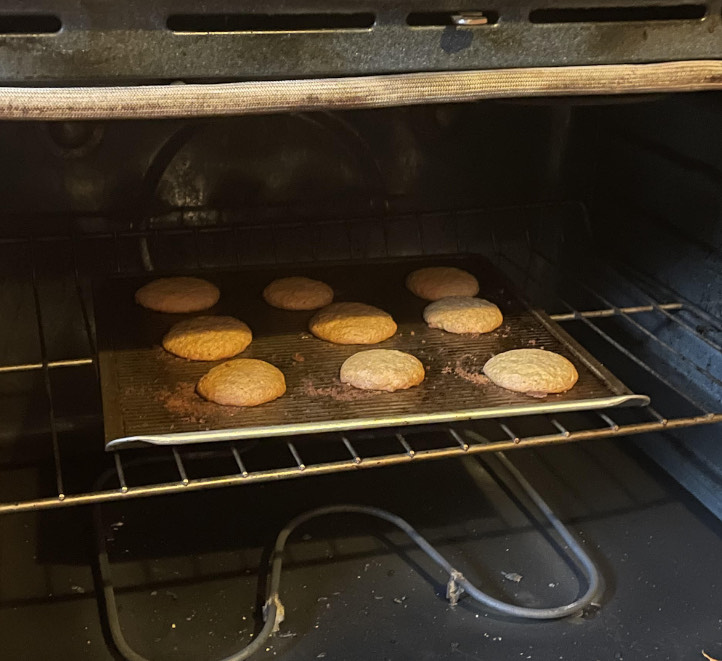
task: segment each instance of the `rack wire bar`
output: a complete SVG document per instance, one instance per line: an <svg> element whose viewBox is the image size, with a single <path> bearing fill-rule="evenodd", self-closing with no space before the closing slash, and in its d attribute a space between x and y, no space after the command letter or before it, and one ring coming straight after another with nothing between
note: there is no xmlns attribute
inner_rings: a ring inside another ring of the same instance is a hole
<svg viewBox="0 0 722 661"><path fill-rule="evenodd" d="M121 492L125 493L129 490L125 479L124 470L122 463L121 458L119 453L114 453L114 463L120 486Z"/></svg>
<svg viewBox="0 0 722 661"><path fill-rule="evenodd" d="M553 320L559 322L577 320L581 318L600 318L618 316L626 314L636 314L654 311L658 309L663 311L684 309L685 305L678 303L667 303L657 305L625 307L552 314L548 316ZM47 361L47 367L51 369L67 367L75 367L91 365L95 362L92 357ZM0 373L28 372L42 370L45 366L43 362L6 365L0 365ZM695 333L704 339L701 335L686 324L684 324L690 331ZM715 344L709 341L710 346L717 348ZM677 319L673 315L669 315L673 319Z"/></svg>
<svg viewBox="0 0 722 661"><path fill-rule="evenodd" d="M409 458L414 458L416 454L415 450L413 450L409 444L404 436L400 433L396 433L395 435L397 439L403 447L406 454Z"/></svg>
<svg viewBox="0 0 722 661"><path fill-rule="evenodd" d="M598 416L608 425L610 429L618 429L619 425L613 420L612 420L610 416L606 414L601 412L597 412Z"/></svg>
<svg viewBox="0 0 722 661"><path fill-rule="evenodd" d="M241 475L241 477L246 478L249 474L243 462L237 447L234 443L231 446L231 450Z"/></svg>
<svg viewBox="0 0 722 661"><path fill-rule="evenodd" d="M457 431L453 428L449 428L449 433L457 442L462 449L462 450L467 451L469 448L469 444L464 441Z"/></svg>
<svg viewBox="0 0 722 661"><path fill-rule="evenodd" d="M499 425L504 432L510 440L512 440L515 444L519 443L521 439L513 432L507 424L503 423L499 423Z"/></svg>
<svg viewBox="0 0 722 661"><path fill-rule="evenodd" d="M74 367L93 364L93 358L79 358L77 359L72 359L53 361L48 361L47 364L42 363L29 363L12 365L0 366L0 373L4 373L25 372L42 370L46 367L52 369L62 367Z"/></svg>
<svg viewBox="0 0 722 661"><path fill-rule="evenodd" d="M180 453L176 447L173 447L172 450L173 455L178 471L181 481L182 486L188 486L189 480Z"/></svg>
<svg viewBox="0 0 722 661"><path fill-rule="evenodd" d="M409 463L409 454L403 453L363 458L359 463L353 459L308 465L302 471L296 466L249 472L245 476L237 473L231 475L203 478L189 479L187 483L180 481L139 486L129 486L125 492L116 489L104 491L65 495L64 499L52 497L0 504L0 514L38 510L119 500L233 486L243 484L276 481L298 477L327 474L358 469L369 469ZM506 451L516 449L625 436L722 422L722 413L672 419L665 422L645 422L620 425L615 429L608 427L521 438L517 444L513 440L484 443L471 443L464 450L452 435L453 442L447 447L414 451L414 461L450 458L486 452Z"/></svg>
<svg viewBox="0 0 722 661"><path fill-rule="evenodd" d="M667 424L667 419L658 412L651 405L646 407L647 412L654 418L658 421L663 424Z"/></svg>
<svg viewBox="0 0 722 661"><path fill-rule="evenodd" d="M97 348L91 322L91 316L88 310L82 286L78 261L77 252L77 240L70 240L73 265L73 277L76 294L78 298L83 319L83 323L87 342L93 356L97 356Z"/></svg>
<svg viewBox="0 0 722 661"><path fill-rule="evenodd" d="M671 310L680 310L684 308L683 303L668 303L660 304L654 303L649 305L621 307L611 306L604 309L591 310L579 312L562 313L552 314L548 316L553 320L559 322L569 321L577 319L581 316L585 318L601 318L658 311L662 311L668 314L666 311ZM674 318L673 314L668 316Z"/></svg>
<svg viewBox="0 0 722 661"><path fill-rule="evenodd" d="M297 465L299 471L304 471L306 468L306 466L302 460L295 446L292 442L287 442L287 445Z"/></svg>
<svg viewBox="0 0 722 661"><path fill-rule="evenodd" d="M341 439L347 449L351 455L353 460L355 464L360 464L362 461L362 459L349 440L346 435L341 435Z"/></svg>
<svg viewBox="0 0 722 661"><path fill-rule="evenodd" d="M572 433L564 427L556 418L552 417L551 416L550 421L555 428L562 434L565 436L568 436Z"/></svg>
<svg viewBox="0 0 722 661"><path fill-rule="evenodd" d="M31 259L31 272L33 295L38 331L39 346L41 354L43 377L47 400L56 484L58 501L63 501L65 496L57 428L53 393L48 363L48 355L43 315L38 284L34 245L30 242L29 247Z"/></svg>

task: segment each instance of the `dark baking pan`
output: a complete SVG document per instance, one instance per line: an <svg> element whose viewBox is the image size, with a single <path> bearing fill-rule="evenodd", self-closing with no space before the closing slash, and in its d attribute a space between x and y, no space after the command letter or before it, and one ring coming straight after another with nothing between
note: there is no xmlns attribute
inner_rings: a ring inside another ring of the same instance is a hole
<svg viewBox="0 0 722 661"><path fill-rule="evenodd" d="M201 273L221 289L221 301L211 310L200 314L226 314L238 317L251 327L255 340L241 356L266 360L284 371L288 390L282 398L254 408L225 407L204 401L194 390L198 379L217 363L193 362L171 356L160 347L161 338L173 324L187 316L155 313L134 303L134 293L140 285L164 274L109 279L95 286L95 305L106 441L108 449L137 443L178 444L276 436L580 410L650 403L646 396L633 394L544 313L530 308L490 263L479 257L456 257L418 260L267 268ZM339 367L352 353L372 347L336 345L316 339L306 329L313 312L292 312L271 308L260 295L267 282L286 275L304 275L324 280L334 288L337 301L358 301L376 305L390 312L399 325L397 335L373 347L396 349L415 354L426 366L426 380L418 387L393 393L360 391L339 383ZM405 289L405 275L416 267L436 264L454 265L470 271L480 280L480 295L498 304L504 315L504 325L490 334L456 335L428 328L421 317L426 303ZM574 363L580 375L577 384L567 392L538 399L493 386L482 374L483 364L493 355L513 348L538 347L562 354Z"/></svg>

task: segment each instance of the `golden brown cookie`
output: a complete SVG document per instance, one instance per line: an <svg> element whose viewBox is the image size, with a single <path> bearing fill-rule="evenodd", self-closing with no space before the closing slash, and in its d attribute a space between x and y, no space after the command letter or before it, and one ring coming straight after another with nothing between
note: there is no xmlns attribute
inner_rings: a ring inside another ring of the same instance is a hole
<svg viewBox="0 0 722 661"><path fill-rule="evenodd" d="M477 279L466 271L452 267L427 267L411 272L406 279L406 286L410 291L421 298L432 301L451 296L467 296L472 297L479 293L479 285Z"/></svg>
<svg viewBox="0 0 722 661"><path fill-rule="evenodd" d="M263 296L266 302L275 307L287 310L312 310L324 307L332 302L334 294L332 288L324 282L304 277L287 277L272 281L263 291Z"/></svg>
<svg viewBox="0 0 722 661"><path fill-rule="evenodd" d="M425 308L423 316L430 328L437 328L452 333L487 333L499 327L503 321L502 313L496 305L484 299L470 297L454 296L440 299L431 303Z"/></svg>
<svg viewBox="0 0 722 661"><path fill-rule="evenodd" d="M359 352L348 358L342 365L340 371L340 380L356 388L367 390L393 391L410 388L419 384L424 380L425 372L423 365L417 358L410 354L395 350L381 350L377 349Z"/></svg>
<svg viewBox="0 0 722 661"><path fill-rule="evenodd" d="M175 323L163 338L162 344L165 350L179 357L199 361L214 361L232 357L244 351L252 341L252 333L248 326L243 322L233 317L227 316L200 316Z"/></svg>
<svg viewBox="0 0 722 661"><path fill-rule="evenodd" d="M200 379L197 386L198 393L207 400L223 405L232 406L256 406L276 399L285 393L286 387L284 375L278 368L264 361L252 359L236 359L216 366Z"/></svg>
<svg viewBox="0 0 722 661"><path fill-rule="evenodd" d="M570 389L578 381L578 372L572 363L564 357L553 352L537 349L517 349L501 353L491 358L484 366L484 373L497 385L506 389L518 392L533 394L561 393Z"/></svg>
<svg viewBox="0 0 722 661"><path fill-rule="evenodd" d="M220 292L216 286L205 280L193 277L169 277L156 279L145 285L136 291L135 298L137 303L151 310L168 313L187 313L205 310L216 304L220 296Z"/></svg>
<svg viewBox="0 0 722 661"><path fill-rule="evenodd" d="M312 333L320 339L339 344L374 344L390 338L397 331L397 326L392 317L386 312L373 306L354 302L333 303L317 312L310 321L309 328Z"/></svg>

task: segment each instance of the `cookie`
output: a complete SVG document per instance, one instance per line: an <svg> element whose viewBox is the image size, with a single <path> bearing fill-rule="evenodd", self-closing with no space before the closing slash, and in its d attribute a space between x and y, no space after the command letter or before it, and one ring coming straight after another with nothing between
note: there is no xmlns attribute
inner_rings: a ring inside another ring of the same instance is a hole
<svg viewBox="0 0 722 661"><path fill-rule="evenodd" d="M314 310L329 305L333 300L334 293L330 286L323 282L303 277L287 277L272 281L263 291L263 297L269 305L286 310Z"/></svg>
<svg viewBox="0 0 722 661"><path fill-rule="evenodd" d="M390 338L397 331L397 326L392 317L386 312L373 306L354 302L341 302L332 304L322 309L313 316L309 324L309 329L317 338L338 344L374 344Z"/></svg>
<svg viewBox="0 0 722 661"><path fill-rule="evenodd" d="M406 281L407 288L418 297L432 301L451 296L467 296L472 297L479 293L479 285L477 279L466 271L452 267L428 267L414 271L407 276Z"/></svg>
<svg viewBox="0 0 722 661"><path fill-rule="evenodd" d="M213 361L233 357L246 349L252 340L252 333L248 326L243 322L233 317L227 316L200 316L175 323L163 338L162 344L165 350L179 357L199 361Z"/></svg>
<svg viewBox="0 0 722 661"><path fill-rule="evenodd" d="M562 356L553 352L537 349L517 349L501 353L491 358L484 366L484 372L492 382L501 387L510 390L535 395L566 392L579 380L577 370L571 362Z"/></svg>
<svg viewBox="0 0 722 661"><path fill-rule="evenodd" d="M220 297L220 293L217 287L208 281L199 278L189 277L169 277L155 280L145 285L136 291L135 296L136 302L145 308L166 313L187 313L205 310L216 304Z"/></svg>
<svg viewBox="0 0 722 661"><path fill-rule="evenodd" d="M452 333L487 333L499 327L503 321L502 313L496 305L484 299L462 296L452 296L443 298L431 303L425 308L423 316L430 328L437 328Z"/></svg>
<svg viewBox="0 0 722 661"><path fill-rule="evenodd" d="M423 365L417 358L410 354L395 350L381 350L377 349L359 352L348 358L342 365L340 371L340 380L356 388L367 390L393 391L407 389L420 384L424 380L425 372Z"/></svg>
<svg viewBox="0 0 722 661"><path fill-rule="evenodd" d="M256 406L277 399L285 393L286 387L284 375L278 368L264 361L252 359L236 359L216 366L200 379L197 385L197 392L203 397L209 401L228 406Z"/></svg>

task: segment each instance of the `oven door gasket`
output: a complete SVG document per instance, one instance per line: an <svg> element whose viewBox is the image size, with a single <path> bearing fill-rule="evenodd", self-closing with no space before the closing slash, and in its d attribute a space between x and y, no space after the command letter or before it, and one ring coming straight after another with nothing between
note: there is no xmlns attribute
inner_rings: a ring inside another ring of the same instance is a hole
<svg viewBox="0 0 722 661"><path fill-rule="evenodd" d="M0 87L0 120L81 120L204 117L307 111L325 109L341 110L474 101L486 99L603 95L704 91L722 89L722 60L691 60L642 64L623 64L414 73L348 77L227 83L146 85L107 87Z"/></svg>

